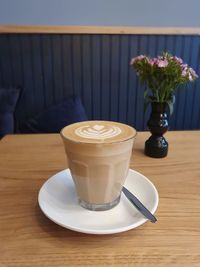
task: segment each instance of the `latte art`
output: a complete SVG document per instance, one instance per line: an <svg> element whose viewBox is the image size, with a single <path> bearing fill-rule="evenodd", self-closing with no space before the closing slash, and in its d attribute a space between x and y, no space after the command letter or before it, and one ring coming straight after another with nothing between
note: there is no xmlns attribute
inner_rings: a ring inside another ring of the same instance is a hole
<svg viewBox="0 0 200 267"><path fill-rule="evenodd" d="M112 125L99 125L97 124L92 126L88 125L85 125L76 129L75 132L75 134L83 138L94 139L105 139L112 138L120 134L122 131L119 127Z"/></svg>
<svg viewBox="0 0 200 267"><path fill-rule="evenodd" d="M74 123L63 128L61 132L61 135L65 138L74 142L83 143L89 143L93 144L104 143L113 143L125 141L129 139L134 137L136 133L135 129L125 124L120 123L111 121L100 121L102 120L97 121L93 120L94 121L85 121Z"/></svg>

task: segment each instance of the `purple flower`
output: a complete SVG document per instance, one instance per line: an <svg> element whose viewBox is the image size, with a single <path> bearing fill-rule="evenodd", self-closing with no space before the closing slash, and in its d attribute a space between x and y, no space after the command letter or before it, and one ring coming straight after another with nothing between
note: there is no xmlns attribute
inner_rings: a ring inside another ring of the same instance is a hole
<svg viewBox="0 0 200 267"><path fill-rule="evenodd" d="M168 60L167 59L161 60L163 59L158 59L156 64L157 64L158 67L163 68L167 66L168 64Z"/></svg>

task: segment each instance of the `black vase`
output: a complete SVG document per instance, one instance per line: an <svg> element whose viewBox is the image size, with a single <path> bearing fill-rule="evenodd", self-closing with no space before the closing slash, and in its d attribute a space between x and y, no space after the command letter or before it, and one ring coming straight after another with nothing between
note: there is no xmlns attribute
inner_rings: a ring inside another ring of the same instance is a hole
<svg viewBox="0 0 200 267"><path fill-rule="evenodd" d="M152 101L151 107L152 105L152 109L150 117L147 123L147 125L149 129L152 134L150 138L145 142L145 154L151 157L158 158L162 158L167 156L168 150L168 143L164 137L163 136L164 133L167 132L168 128L168 122L167 107L167 103L153 102Z"/></svg>

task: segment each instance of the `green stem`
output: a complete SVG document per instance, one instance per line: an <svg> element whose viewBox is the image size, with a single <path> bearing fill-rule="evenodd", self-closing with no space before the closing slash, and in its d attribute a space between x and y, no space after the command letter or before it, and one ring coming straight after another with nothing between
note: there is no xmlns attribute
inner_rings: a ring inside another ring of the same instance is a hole
<svg viewBox="0 0 200 267"><path fill-rule="evenodd" d="M160 102L159 99L158 89L157 91L156 89L156 96L157 102Z"/></svg>

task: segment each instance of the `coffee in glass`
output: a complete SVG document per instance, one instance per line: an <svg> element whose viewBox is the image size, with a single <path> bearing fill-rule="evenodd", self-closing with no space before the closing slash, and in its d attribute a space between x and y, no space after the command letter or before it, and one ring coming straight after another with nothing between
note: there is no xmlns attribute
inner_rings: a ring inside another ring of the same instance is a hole
<svg viewBox="0 0 200 267"><path fill-rule="evenodd" d="M84 122L74 123L62 129L61 134L63 140L66 153L68 160L69 168L74 181L79 200L80 205L90 210L106 210L111 208L118 204L120 200L121 191L127 175L132 151L133 144L136 134L136 130L133 128L125 124L109 121L86 121Z"/></svg>

